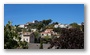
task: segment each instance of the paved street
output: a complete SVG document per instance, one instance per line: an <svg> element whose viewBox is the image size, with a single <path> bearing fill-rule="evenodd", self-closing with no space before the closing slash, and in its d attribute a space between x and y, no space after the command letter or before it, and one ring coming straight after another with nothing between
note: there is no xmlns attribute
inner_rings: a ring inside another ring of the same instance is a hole
<svg viewBox="0 0 90 55"><path fill-rule="evenodd" d="M29 45L29 49L39 49L40 48L40 44L38 43L30 43ZM43 44L43 49L47 49L50 45L51 44Z"/></svg>

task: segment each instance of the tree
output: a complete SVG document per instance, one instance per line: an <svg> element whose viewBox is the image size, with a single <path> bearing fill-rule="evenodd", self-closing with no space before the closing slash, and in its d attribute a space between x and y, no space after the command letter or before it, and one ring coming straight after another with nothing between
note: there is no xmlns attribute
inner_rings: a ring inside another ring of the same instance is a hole
<svg viewBox="0 0 90 55"><path fill-rule="evenodd" d="M40 36L39 32L35 31L37 32L34 32L35 39L35 43L38 43L39 42L38 38L40 37L39 34Z"/></svg>
<svg viewBox="0 0 90 55"><path fill-rule="evenodd" d="M19 44L19 48L22 49L28 49L28 43L25 41L19 41L18 44Z"/></svg>
<svg viewBox="0 0 90 55"><path fill-rule="evenodd" d="M84 47L84 32L83 32L76 28L71 28L73 29L62 29L61 32L61 36L60 37L53 40L50 47L49 48L49 49L53 47L54 46L56 46L56 48L63 49L83 49Z"/></svg>
<svg viewBox="0 0 90 55"><path fill-rule="evenodd" d="M82 30L84 33L84 22L81 23Z"/></svg>
<svg viewBox="0 0 90 55"><path fill-rule="evenodd" d="M22 30L22 28L18 27L20 25L15 25L16 30L15 28L16 32L21 32Z"/></svg>
<svg viewBox="0 0 90 55"><path fill-rule="evenodd" d="M46 37L45 35L43 39L44 43L49 43L52 38L53 37L47 35Z"/></svg>
<svg viewBox="0 0 90 55"><path fill-rule="evenodd" d="M56 24L60 24L58 22L55 22L51 23L55 25Z"/></svg>
<svg viewBox="0 0 90 55"><path fill-rule="evenodd" d="M47 42L50 38L50 36L45 36L44 38Z"/></svg>
<svg viewBox="0 0 90 55"><path fill-rule="evenodd" d="M42 22L44 25L45 26L51 23L53 21L50 19L46 20L43 20Z"/></svg>
<svg viewBox="0 0 90 55"><path fill-rule="evenodd" d="M59 28L54 28L53 31L59 33L61 32L61 28L57 27Z"/></svg>
<svg viewBox="0 0 90 55"><path fill-rule="evenodd" d="M41 23L39 23L37 27L38 31L39 30L45 26Z"/></svg>
<svg viewBox="0 0 90 55"><path fill-rule="evenodd" d="M50 19L47 20L48 23L46 24L49 24L53 21Z"/></svg>
<svg viewBox="0 0 90 55"><path fill-rule="evenodd" d="M7 23L5 27L4 25L4 48L7 49L12 49L17 47L18 46L18 42L13 39L13 38L17 38L17 35L13 26L12 26L10 21L8 21L8 25Z"/></svg>
<svg viewBox="0 0 90 55"><path fill-rule="evenodd" d="M4 25L4 48L7 49L14 49L19 47L20 49L20 46L21 46L28 44L26 43L27 44L22 43L24 45L20 45L20 43L23 42L19 40L21 40L21 38L18 34L17 30L16 29L14 25L13 27L10 21L8 21L8 25L7 23L5 27ZM28 46L26 46L26 47L27 47ZM22 48L23 48L23 47L22 46Z"/></svg>
<svg viewBox="0 0 90 55"><path fill-rule="evenodd" d="M45 27L48 29L53 29L54 27L54 25L52 24L50 24Z"/></svg>
<svg viewBox="0 0 90 55"><path fill-rule="evenodd" d="M40 49L43 49L43 41L41 37L40 42Z"/></svg>
<svg viewBox="0 0 90 55"><path fill-rule="evenodd" d="M76 23L71 23L70 26L74 27L72 28L76 28L80 29L80 26Z"/></svg>

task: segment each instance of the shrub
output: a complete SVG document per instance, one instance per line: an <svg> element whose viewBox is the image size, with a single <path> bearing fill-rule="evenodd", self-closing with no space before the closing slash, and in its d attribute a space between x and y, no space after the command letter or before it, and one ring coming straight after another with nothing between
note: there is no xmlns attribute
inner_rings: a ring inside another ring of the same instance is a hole
<svg viewBox="0 0 90 55"><path fill-rule="evenodd" d="M73 28L71 29L62 29L61 32L61 36L60 37L53 40L52 41L51 46L48 48L52 48L54 46L58 47L56 48L67 49L83 49L84 47L84 32L80 31L79 29Z"/></svg>

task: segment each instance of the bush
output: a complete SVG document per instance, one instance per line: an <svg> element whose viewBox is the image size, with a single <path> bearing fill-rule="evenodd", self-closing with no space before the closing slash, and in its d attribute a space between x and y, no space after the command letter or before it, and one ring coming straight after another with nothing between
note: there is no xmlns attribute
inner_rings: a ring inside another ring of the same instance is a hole
<svg viewBox="0 0 90 55"><path fill-rule="evenodd" d="M52 48L54 46L58 47L56 48L67 49L83 49L84 47L84 32L80 31L79 29L73 28L71 29L62 29L61 32L61 36L60 37L53 40L52 39L51 46L48 48Z"/></svg>
<svg viewBox="0 0 90 55"><path fill-rule="evenodd" d="M43 49L43 41L44 40L40 39L40 49Z"/></svg>

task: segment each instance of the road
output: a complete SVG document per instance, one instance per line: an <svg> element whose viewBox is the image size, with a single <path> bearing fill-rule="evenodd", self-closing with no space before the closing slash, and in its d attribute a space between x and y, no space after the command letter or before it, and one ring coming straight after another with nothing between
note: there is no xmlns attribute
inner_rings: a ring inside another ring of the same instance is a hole
<svg viewBox="0 0 90 55"><path fill-rule="evenodd" d="M31 49L39 49L40 47L40 43L29 43L29 44L28 48ZM47 49L50 45L51 44L43 44L43 49Z"/></svg>

